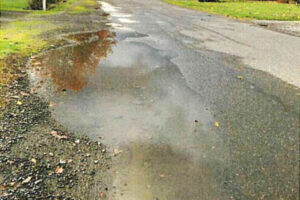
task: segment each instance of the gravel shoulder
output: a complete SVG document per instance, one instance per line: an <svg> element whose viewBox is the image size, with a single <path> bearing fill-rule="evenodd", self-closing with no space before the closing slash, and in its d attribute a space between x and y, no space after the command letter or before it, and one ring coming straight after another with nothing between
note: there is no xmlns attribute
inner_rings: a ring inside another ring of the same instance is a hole
<svg viewBox="0 0 300 200"><path fill-rule="evenodd" d="M41 97L31 88L26 69L26 63L30 57L19 54L10 54L0 61L10 70L6 73L1 73L10 77L8 83L1 85L1 97L4 102L1 108L0 147L0 199L97 199L105 197L105 193L108 189L102 181L103 172L110 167L110 158L106 153L105 146L102 145L101 141L92 141L86 137L80 136L82 134L75 134L69 131L54 120L51 116L51 108L53 105L46 99ZM21 20L30 21L43 21L43 23L55 23L57 28L52 31L44 32L38 36L41 40L45 40L52 45L43 50L49 49L58 48L67 42L60 40L60 34L69 34L106 29L105 25L104 13L96 6L94 12L73 15L62 13L55 15L46 15L42 16L36 15L28 15ZM11 20L14 21L12 16Z"/></svg>

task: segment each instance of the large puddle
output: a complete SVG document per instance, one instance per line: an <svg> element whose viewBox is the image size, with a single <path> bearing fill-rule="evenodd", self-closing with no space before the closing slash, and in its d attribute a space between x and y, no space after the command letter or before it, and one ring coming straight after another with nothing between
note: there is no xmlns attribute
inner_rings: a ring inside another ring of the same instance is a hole
<svg viewBox="0 0 300 200"><path fill-rule="evenodd" d="M41 94L47 96L54 106L53 115L57 120L70 129L79 133L83 133L96 140L100 140L108 146L113 155L113 163L108 180L110 184L106 193L108 199L128 200L179 199L226 199L221 188L225 178L224 171L227 166L227 156L226 149L215 129L213 117L206 106L202 102L201 97L189 88L177 67L171 62L169 53L155 49L135 39L144 35L136 33L120 32L114 40L111 34L105 31L66 37L74 42L74 44L48 52L32 59L30 66L31 80Z"/></svg>

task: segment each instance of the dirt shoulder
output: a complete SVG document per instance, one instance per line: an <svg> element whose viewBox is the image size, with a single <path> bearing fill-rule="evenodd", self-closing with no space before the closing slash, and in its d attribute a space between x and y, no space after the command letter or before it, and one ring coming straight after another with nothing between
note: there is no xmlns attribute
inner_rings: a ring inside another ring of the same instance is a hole
<svg viewBox="0 0 300 200"><path fill-rule="evenodd" d="M60 39L60 34L69 34L90 31L98 31L107 28L104 23L105 19L101 20L104 14L95 3L87 3L79 5L90 9L94 5L92 12L62 12L58 14L44 15L28 14L21 18L14 18L14 15L10 16L10 20L6 20L2 27L3 32L1 34L5 35L7 41L4 45L9 44L6 48L14 51L3 53L1 59L1 116L0 139L0 199L96 199L103 198L107 189L101 178L103 173L109 166L110 157L106 155L104 146L98 141L91 141L87 138L76 135L67 130L51 118L51 111L52 103L41 97L31 88L26 69L26 65L30 56L45 50L58 48L67 42ZM33 35L19 35L24 43L19 45L18 41L10 41L10 28L16 26L13 22L37 32ZM38 40L42 45L34 46ZM14 46L18 47L16 49L10 48ZM31 42L25 41L27 39Z"/></svg>

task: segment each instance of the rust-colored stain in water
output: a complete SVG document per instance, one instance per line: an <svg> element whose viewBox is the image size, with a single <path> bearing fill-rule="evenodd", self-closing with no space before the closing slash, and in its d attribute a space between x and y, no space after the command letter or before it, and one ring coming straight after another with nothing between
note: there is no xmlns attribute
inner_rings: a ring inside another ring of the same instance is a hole
<svg viewBox="0 0 300 200"><path fill-rule="evenodd" d="M31 62L31 67L36 67L37 72L41 67L40 75L50 78L55 85L56 85L58 90L66 89L68 90L79 91L87 85L89 76L95 73L96 69L101 58L106 57L108 53L111 49L110 46L115 43L112 38L112 34L104 30L99 31L91 33L84 33L73 35L64 36L65 38L73 41L77 43L77 44L56 49L48 52L38 57L33 58Z"/></svg>

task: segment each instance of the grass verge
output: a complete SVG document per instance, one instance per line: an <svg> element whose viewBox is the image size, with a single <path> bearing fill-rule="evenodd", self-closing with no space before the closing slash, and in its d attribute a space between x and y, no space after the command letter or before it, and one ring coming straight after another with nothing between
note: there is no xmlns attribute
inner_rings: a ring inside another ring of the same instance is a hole
<svg viewBox="0 0 300 200"><path fill-rule="evenodd" d="M17 61L36 53L48 45L48 41L41 39L40 36L43 33L48 31L55 30L56 26L49 22L35 20L33 21L17 21L6 24L1 27L0 32L0 89L0 108L4 109L6 96L5 95L5 89L16 77L17 72L14 68L14 65L18 65ZM10 59L13 57L17 57L21 59ZM1 113L0 116L1 119Z"/></svg>
<svg viewBox="0 0 300 200"><path fill-rule="evenodd" d="M10 23L6 24L0 31L0 38L4 39L0 41L0 58L4 58L7 55L11 53L19 53L25 56L27 56L32 53L36 53L38 51L46 45L46 41L42 40L39 35L47 31L53 30L57 27L55 25L48 22L42 21L17 21Z"/></svg>
<svg viewBox="0 0 300 200"><path fill-rule="evenodd" d="M0 35L0 108L4 108L5 100L4 89L9 83L13 81L15 72L12 70L12 63L7 62L8 58L13 54L19 57L27 57L42 50L50 45L49 40L45 40L42 35L49 32L55 32L55 30L59 28L53 21L45 20L39 16L50 14L51 15L62 13L71 14L79 14L91 12L95 7L97 3L96 0L68 0L67 2L58 4L53 8L47 11L31 11L27 10L28 14L22 18L13 18L12 22L9 22L1 24ZM15 12L24 11L28 6L27 0L1 0L1 11L11 11ZM3 15L4 19L7 16Z"/></svg>
<svg viewBox="0 0 300 200"><path fill-rule="evenodd" d="M274 2L220 2L216 3L208 2L199 2L196 0L165 0L165 2L179 6L192 9L199 10L214 14L218 14L234 18L243 19L273 20L300 21L300 6L288 4L281 4Z"/></svg>
<svg viewBox="0 0 300 200"><path fill-rule="evenodd" d="M26 7L27 9L29 5L28 6L28 1L26 0L1 0L0 3L0 10L5 11L25 11Z"/></svg>
<svg viewBox="0 0 300 200"><path fill-rule="evenodd" d="M94 0L68 0L65 2L61 2L57 4L51 5L51 7L49 7L47 11L35 10L30 10L28 9L29 5L27 0L1 0L0 3L0 10L2 11L6 11L27 12L31 12L31 13L40 15L43 14L55 14L62 11L65 11L70 14L74 14L91 12L91 8L97 4L98 3Z"/></svg>

